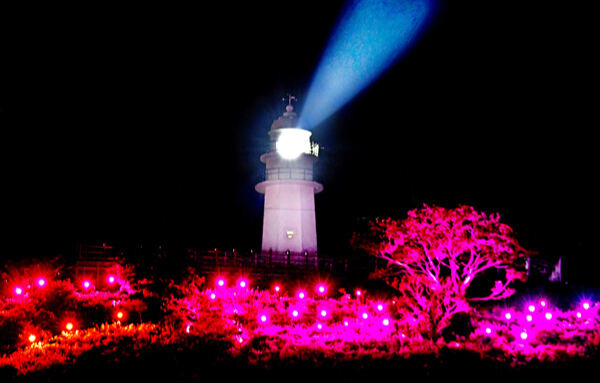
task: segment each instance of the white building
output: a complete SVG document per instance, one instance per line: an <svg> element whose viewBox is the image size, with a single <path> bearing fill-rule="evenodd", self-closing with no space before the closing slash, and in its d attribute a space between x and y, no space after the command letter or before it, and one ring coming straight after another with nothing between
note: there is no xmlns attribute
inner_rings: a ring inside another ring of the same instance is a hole
<svg viewBox="0 0 600 383"><path fill-rule="evenodd" d="M291 255L309 254L316 255L317 251L317 243L314 195L323 190L323 186L313 180L313 164L317 161L318 151L318 146L310 141L311 131L299 128L297 115L293 111L293 107L290 103L286 108L286 112L273 123L269 132L270 140L270 151L260 157L261 162L266 163L266 180L256 185L255 190L265 195L263 226L262 251L266 253L283 254L289 251Z"/></svg>

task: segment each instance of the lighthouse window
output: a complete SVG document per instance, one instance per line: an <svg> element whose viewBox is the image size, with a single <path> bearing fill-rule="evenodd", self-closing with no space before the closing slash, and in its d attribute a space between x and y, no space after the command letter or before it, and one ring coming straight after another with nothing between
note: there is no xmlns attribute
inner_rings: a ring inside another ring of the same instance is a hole
<svg viewBox="0 0 600 383"><path fill-rule="evenodd" d="M288 239L292 239L294 235L294 231L292 230L288 230L286 233L286 235Z"/></svg>

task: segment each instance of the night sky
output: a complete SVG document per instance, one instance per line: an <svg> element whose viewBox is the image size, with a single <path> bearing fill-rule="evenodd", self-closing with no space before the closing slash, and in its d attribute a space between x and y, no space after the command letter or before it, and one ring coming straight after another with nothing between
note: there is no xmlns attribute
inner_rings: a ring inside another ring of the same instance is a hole
<svg viewBox="0 0 600 383"><path fill-rule="evenodd" d="M2 127L3 187L5 194L2 215L6 228L4 239L12 256L55 252L80 241L164 241L182 246L260 248L263 198L253 188L265 175L259 156L267 148L269 124L285 110L282 98L290 92L298 97L300 107L344 1L281 1L273 3L222 4L158 7L144 3L134 7L41 9L21 13L4 38L0 108L9 123ZM324 147L315 173L326 189L316 197L318 238L322 253L337 254L347 251L350 235L361 219L382 216L404 217L407 211L426 203L452 207L464 202L487 212L500 212L504 221L515 229L523 245L551 256L565 255L581 269L597 260L598 200L597 139L591 136L597 128L598 81L597 36L592 33L591 10L561 2L460 0L440 2L425 31L408 54L343 109L312 130L314 139Z"/></svg>

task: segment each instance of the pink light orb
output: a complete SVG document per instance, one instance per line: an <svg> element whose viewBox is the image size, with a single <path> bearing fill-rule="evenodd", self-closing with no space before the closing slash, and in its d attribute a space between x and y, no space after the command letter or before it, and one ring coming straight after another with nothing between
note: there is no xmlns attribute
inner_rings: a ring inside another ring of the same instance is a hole
<svg viewBox="0 0 600 383"><path fill-rule="evenodd" d="M116 316L117 316L118 319L122 319L124 317L124 313L121 311L119 311Z"/></svg>
<svg viewBox="0 0 600 383"><path fill-rule="evenodd" d="M324 294L326 291L326 286L324 284L320 284L317 286L317 290L320 294Z"/></svg>
<svg viewBox="0 0 600 383"><path fill-rule="evenodd" d="M210 295L210 299L213 300L217 299L216 298L216 294L215 293L211 293Z"/></svg>
<svg viewBox="0 0 600 383"><path fill-rule="evenodd" d="M37 337L33 334L30 334L28 338L28 339L31 343L35 342L36 338Z"/></svg>
<svg viewBox="0 0 600 383"><path fill-rule="evenodd" d="M362 291L359 289L358 288L355 292L356 296L358 297L362 295Z"/></svg>
<svg viewBox="0 0 600 383"><path fill-rule="evenodd" d="M190 333L190 331L191 325L187 325L186 328L186 333Z"/></svg>
<svg viewBox="0 0 600 383"><path fill-rule="evenodd" d="M327 311L325 310L321 310L320 314L321 314L322 317L326 317L327 315Z"/></svg>
<svg viewBox="0 0 600 383"><path fill-rule="evenodd" d="M524 330L520 335L521 339L526 340L528 337L527 333Z"/></svg>
<svg viewBox="0 0 600 383"><path fill-rule="evenodd" d="M362 317L363 319L367 319L368 318L368 314L365 312L366 313L362 313Z"/></svg>
<svg viewBox="0 0 600 383"><path fill-rule="evenodd" d="M492 331L490 327L487 327L485 330L486 334L489 334L487 335L491 334Z"/></svg>
<svg viewBox="0 0 600 383"><path fill-rule="evenodd" d="M46 280L43 278L38 278L37 283L39 287L44 287L46 284Z"/></svg>
<svg viewBox="0 0 600 383"><path fill-rule="evenodd" d="M349 325L348 321L344 321L344 326L348 326Z"/></svg>
<svg viewBox="0 0 600 383"><path fill-rule="evenodd" d="M541 300L540 303L541 306L544 307L546 306L546 301L545 300Z"/></svg>
<svg viewBox="0 0 600 383"><path fill-rule="evenodd" d="M299 291L298 294L298 298L300 299L304 299L306 295L305 296L305 292L301 291Z"/></svg>
<svg viewBox="0 0 600 383"><path fill-rule="evenodd" d="M66 330L69 331L73 330L74 326L72 322L68 322L65 326Z"/></svg>
<svg viewBox="0 0 600 383"><path fill-rule="evenodd" d="M530 322L531 322L533 318L532 317L531 315L527 315L526 318L527 321Z"/></svg>
<svg viewBox="0 0 600 383"><path fill-rule="evenodd" d="M115 278L115 277L111 275L107 277L107 282L110 284L114 284L116 279Z"/></svg>
<svg viewBox="0 0 600 383"><path fill-rule="evenodd" d="M577 318L581 318L582 316L581 312L577 312L576 314Z"/></svg>
<svg viewBox="0 0 600 383"><path fill-rule="evenodd" d="M21 295L23 292L22 288L20 287L16 287L14 291L16 295Z"/></svg>
<svg viewBox="0 0 600 383"><path fill-rule="evenodd" d="M378 304L377 307L378 310L381 311L383 310L383 305L382 304Z"/></svg>
<svg viewBox="0 0 600 383"><path fill-rule="evenodd" d="M217 280L217 284L219 287L223 287L225 285L225 281L224 278L218 278Z"/></svg>
<svg viewBox="0 0 600 383"><path fill-rule="evenodd" d="M279 285L276 285L274 288L274 289L276 292L280 292L280 288L281 289Z"/></svg>
<svg viewBox="0 0 600 383"><path fill-rule="evenodd" d="M552 314L549 312L548 311L545 315L545 317L547 320L551 320L552 318Z"/></svg>
<svg viewBox="0 0 600 383"><path fill-rule="evenodd" d="M506 312L504 316L505 316L506 320L510 320L512 317L511 313L510 312Z"/></svg>
<svg viewBox="0 0 600 383"><path fill-rule="evenodd" d="M320 323L317 325L318 329L322 329L322 325Z"/></svg>
<svg viewBox="0 0 600 383"><path fill-rule="evenodd" d="M240 280L239 285L241 288L245 288L247 286L247 282L244 280Z"/></svg>
<svg viewBox="0 0 600 383"><path fill-rule="evenodd" d="M239 337L239 343L243 343L243 341L244 341L242 337Z"/></svg>
<svg viewBox="0 0 600 383"><path fill-rule="evenodd" d="M292 316L295 318L297 318L299 316L299 312L297 310L293 310L292 312Z"/></svg>
<svg viewBox="0 0 600 383"><path fill-rule="evenodd" d="M588 310L590 307L590 303L586 301L584 303L583 301L582 307L586 310Z"/></svg>
<svg viewBox="0 0 600 383"><path fill-rule="evenodd" d="M535 307L534 305L530 305L529 304L528 309L530 312L534 312L535 311Z"/></svg>
<svg viewBox="0 0 600 383"><path fill-rule="evenodd" d="M265 323L267 320L267 316L265 315L261 315L260 319L261 321L261 322Z"/></svg>
<svg viewBox="0 0 600 383"><path fill-rule="evenodd" d="M389 319L386 318L382 320L382 324L385 326L388 326L389 324Z"/></svg>
<svg viewBox="0 0 600 383"><path fill-rule="evenodd" d="M90 288L91 284L90 281L86 280L82 283L82 286L86 289Z"/></svg>

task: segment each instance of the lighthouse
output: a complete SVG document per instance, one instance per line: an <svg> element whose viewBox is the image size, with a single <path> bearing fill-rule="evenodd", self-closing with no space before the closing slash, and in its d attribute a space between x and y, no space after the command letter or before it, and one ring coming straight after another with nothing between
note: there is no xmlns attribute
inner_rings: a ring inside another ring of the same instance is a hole
<svg viewBox="0 0 600 383"><path fill-rule="evenodd" d="M313 180L313 166L318 156L318 145L310 141L311 132L298 126L298 119L291 102L296 99L290 95L286 111L272 123L269 133L270 141L270 151L260 156L260 161L266 165L266 176L264 181L259 183L255 187L256 191L265 195L264 204L262 251L266 253L296 255L307 255L316 256L317 250L316 218L315 211L314 195L322 191L323 186Z"/></svg>

